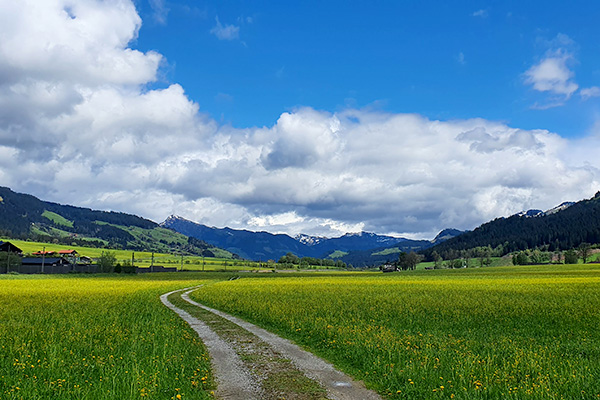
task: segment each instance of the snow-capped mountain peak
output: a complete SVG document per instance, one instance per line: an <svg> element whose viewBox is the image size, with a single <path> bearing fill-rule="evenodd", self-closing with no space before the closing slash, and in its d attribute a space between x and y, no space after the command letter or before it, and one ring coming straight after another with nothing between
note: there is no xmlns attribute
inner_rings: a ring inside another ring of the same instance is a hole
<svg viewBox="0 0 600 400"><path fill-rule="evenodd" d="M318 244L328 239L325 237L312 236L304 234L298 234L293 238L303 244L307 245L308 246L313 246Z"/></svg>

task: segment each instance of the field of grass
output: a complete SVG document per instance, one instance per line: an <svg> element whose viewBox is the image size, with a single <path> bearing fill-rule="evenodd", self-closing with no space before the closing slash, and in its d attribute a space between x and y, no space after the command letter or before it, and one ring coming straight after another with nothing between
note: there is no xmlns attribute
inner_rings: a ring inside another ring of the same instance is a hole
<svg viewBox="0 0 600 400"><path fill-rule="evenodd" d="M162 305L158 296L168 291L208 282L216 276L192 274L177 273L122 277L110 276L0 276L0 399L131 399L136 398L161 399L208 399L214 387L206 350L193 331L175 314ZM217 279L226 278L222 273Z"/></svg>
<svg viewBox="0 0 600 400"><path fill-rule="evenodd" d="M590 399L600 397L600 265L557 265L404 272L389 274L321 274L291 276L280 274L217 283L201 287L192 297L208 305L235 314L292 339L331 361L390 399Z"/></svg>

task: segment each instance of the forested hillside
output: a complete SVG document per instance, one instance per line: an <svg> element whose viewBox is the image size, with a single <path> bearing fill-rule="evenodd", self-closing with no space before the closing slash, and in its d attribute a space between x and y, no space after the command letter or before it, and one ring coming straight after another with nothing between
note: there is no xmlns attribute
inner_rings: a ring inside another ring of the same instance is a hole
<svg viewBox="0 0 600 400"><path fill-rule="evenodd" d="M22 239L32 239L41 241L111 248L168 252L174 251L207 256L232 257L232 254L195 238L191 238L160 226L154 222L134 215L118 212L101 211L42 201L31 195L17 193L6 187L0 187L0 236Z"/></svg>
<svg viewBox="0 0 600 400"><path fill-rule="evenodd" d="M501 247L501 253L506 254L514 251L546 247L550 251L571 249L578 246L582 243L600 243L600 191L593 198L575 203L569 207L560 211L540 216L513 215L507 218L500 218L484 224L472 231L468 232L423 251L429 259L434 250L444 258L450 258L452 252L484 246L489 246L493 248Z"/></svg>

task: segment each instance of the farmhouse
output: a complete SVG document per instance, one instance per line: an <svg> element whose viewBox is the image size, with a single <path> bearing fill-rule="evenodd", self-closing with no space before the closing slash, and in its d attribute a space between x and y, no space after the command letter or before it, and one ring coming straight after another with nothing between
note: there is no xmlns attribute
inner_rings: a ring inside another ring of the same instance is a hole
<svg viewBox="0 0 600 400"><path fill-rule="evenodd" d="M38 251L33 253L32 254L32 255L39 256L52 256L57 253L54 251Z"/></svg>
<svg viewBox="0 0 600 400"><path fill-rule="evenodd" d="M75 250L59 250L58 253L60 255L71 256L75 256L75 258L78 254L79 253Z"/></svg>
<svg viewBox="0 0 600 400"><path fill-rule="evenodd" d="M385 273L389 272L393 272L398 270L396 266L391 264L385 264L380 267L380 270Z"/></svg>
<svg viewBox="0 0 600 400"><path fill-rule="evenodd" d="M16 246L9 242L0 241L0 251L13 253L20 254L22 253L22 250Z"/></svg>

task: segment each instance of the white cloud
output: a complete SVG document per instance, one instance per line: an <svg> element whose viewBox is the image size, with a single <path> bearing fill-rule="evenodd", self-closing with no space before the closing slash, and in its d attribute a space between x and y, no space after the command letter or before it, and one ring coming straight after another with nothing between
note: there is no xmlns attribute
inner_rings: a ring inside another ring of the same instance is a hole
<svg viewBox="0 0 600 400"><path fill-rule="evenodd" d="M559 52L548 56L532 67L525 73L526 78L525 82L532 85L535 90L542 92L547 92L564 96L565 99L569 99L574 92L578 89L578 85L572 80L574 74L566 64L573 56Z"/></svg>
<svg viewBox="0 0 600 400"><path fill-rule="evenodd" d="M472 13L471 16L475 17L486 18L490 15L489 14L488 10L482 9L481 9Z"/></svg>
<svg viewBox="0 0 600 400"><path fill-rule="evenodd" d="M531 107L535 109L547 109L564 105L579 88L579 86L575 81L575 74L572 69L572 66L577 63L573 53L576 48L576 44L569 36L560 33L551 40L546 40L542 38L538 38L538 42L543 46L548 48L543 58L536 64L530 67L524 74L524 83L532 86L534 90L550 95L541 102L537 102Z"/></svg>
<svg viewBox="0 0 600 400"><path fill-rule="evenodd" d="M158 221L174 213L208 225L324 235L361 230L431 237L444 227L471 228L490 219L529 208L549 208L561 202L593 195L600 183L600 162L595 161L600 143L591 139L572 142L544 130L522 130L482 119L438 121L412 114L389 114L349 108L332 114L307 107L284 113L270 127L239 129L221 125L203 114L178 83L157 91L143 87L155 79L161 55L132 50L127 44L136 37L141 22L130 2L80 2L66 11L70 1L20 2L0 0L3 11L0 18L0 184L50 200L88 207L136 213Z"/></svg>
<svg viewBox="0 0 600 400"><path fill-rule="evenodd" d="M596 86L592 87L581 89L579 93L583 100L586 100L592 97L599 97L600 95L600 87Z"/></svg>
<svg viewBox="0 0 600 400"><path fill-rule="evenodd" d="M222 25L218 17L215 18L216 24L210 31L210 33L215 35L219 40L234 40L239 38L239 33L240 27L233 25Z"/></svg>

